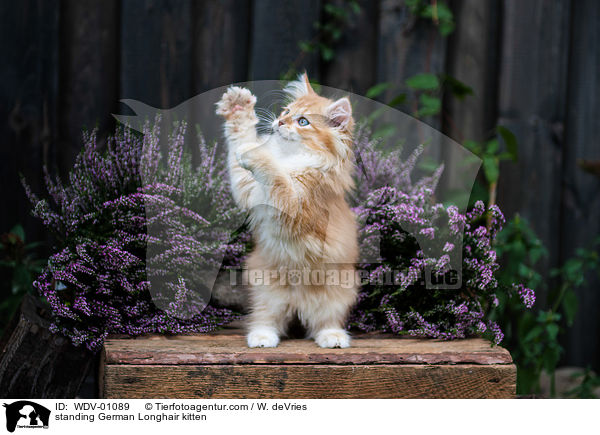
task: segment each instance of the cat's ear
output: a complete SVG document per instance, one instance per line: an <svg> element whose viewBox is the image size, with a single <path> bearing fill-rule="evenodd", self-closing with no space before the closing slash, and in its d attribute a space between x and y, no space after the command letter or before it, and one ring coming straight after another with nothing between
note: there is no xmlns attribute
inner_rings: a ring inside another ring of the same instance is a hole
<svg viewBox="0 0 600 435"><path fill-rule="evenodd" d="M326 112L327 116L331 123L336 127L343 127L347 126L350 121L352 117L352 107L348 97L344 97L339 99L327 107Z"/></svg>
<svg viewBox="0 0 600 435"><path fill-rule="evenodd" d="M315 94L315 92L310 84L308 77L306 72L302 74L298 75L297 80L291 81L287 84L284 90L292 100L294 100L306 95L311 94Z"/></svg>
<svg viewBox="0 0 600 435"><path fill-rule="evenodd" d="M315 94L315 92L312 87L309 80L308 76L306 72L304 72L300 78L300 79L304 84L306 88L307 93L312 94L310 93Z"/></svg>

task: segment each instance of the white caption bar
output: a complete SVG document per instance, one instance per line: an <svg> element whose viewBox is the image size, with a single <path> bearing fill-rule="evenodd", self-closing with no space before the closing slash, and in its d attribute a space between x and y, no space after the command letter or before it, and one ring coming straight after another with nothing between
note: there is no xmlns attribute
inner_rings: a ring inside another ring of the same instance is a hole
<svg viewBox="0 0 600 435"><path fill-rule="evenodd" d="M259 400L177 400L155 399L123 400L30 400L8 399L3 401L4 409L0 411L2 430L21 435L40 433L45 434L119 434L126 430L143 431L144 435L165 433L166 429L180 433L203 433L274 434L278 435L310 430L321 433L325 430L335 430L335 434L354 434L369 435L379 431L398 433L439 434L471 434L542 433L547 434L588 433L591 428L598 430L597 416L600 400Z"/></svg>

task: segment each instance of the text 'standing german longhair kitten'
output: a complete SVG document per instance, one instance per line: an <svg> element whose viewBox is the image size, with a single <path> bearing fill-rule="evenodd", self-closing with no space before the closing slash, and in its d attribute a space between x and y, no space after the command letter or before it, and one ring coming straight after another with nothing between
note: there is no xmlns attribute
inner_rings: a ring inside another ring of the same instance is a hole
<svg viewBox="0 0 600 435"><path fill-rule="evenodd" d="M355 302L357 291L354 278L348 286L347 277L354 277L354 266L358 256L356 219L345 199L345 194L353 187L352 108L348 97L333 101L317 94L304 74L284 88L289 100L279 116L274 119L268 135L258 135L256 128L258 121L254 108L257 98L246 88L230 87L217 104L217 113L225 118L225 135L228 146L228 162L232 192L238 205L249 212L255 247L246 262L250 277L261 277L250 284L251 309L247 341L249 347L274 347L278 345L280 336L284 335L291 320L297 318L320 347L349 347L351 339L344 328L348 313ZM297 274L293 280L289 270Z"/></svg>

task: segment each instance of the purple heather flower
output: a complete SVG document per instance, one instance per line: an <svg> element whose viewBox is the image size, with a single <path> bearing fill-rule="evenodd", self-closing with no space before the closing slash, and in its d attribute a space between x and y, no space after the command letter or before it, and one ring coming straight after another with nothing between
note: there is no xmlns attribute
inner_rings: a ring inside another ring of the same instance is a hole
<svg viewBox="0 0 600 435"><path fill-rule="evenodd" d="M162 274L166 290L177 282L182 265L198 269L205 264L213 264L215 256L227 253L236 256L244 255L245 234L240 237L241 242L229 243L230 232L218 229L217 223L228 229L228 219L235 219L237 215L229 190L224 159L215 158L216 145L209 145L201 138L199 147L200 154L204 159L185 181L183 141L185 133L185 124L178 125L170 138L169 154L164 168L159 165L162 160L158 143L159 129L146 124L141 137L124 128L109 140L106 152L102 153L97 145L95 132L84 135L84 146L65 184L46 173L46 185L54 206L45 199L40 199L24 184L36 215L57 235L63 246L52 256L47 266L33 285L49 302L53 312L51 330L93 350L99 350L107 334L118 333L137 335L153 332L173 333L190 332L207 332L236 318L236 314L228 310L204 306L193 292L181 287L174 302L178 310L184 305L187 310L187 320L175 318L158 309L151 298L148 272ZM215 199L215 207L185 203L184 198L184 193ZM148 235L150 220L160 223L159 230ZM187 275L197 283L203 278L193 268ZM165 211L160 218L153 210Z"/></svg>
<svg viewBox="0 0 600 435"><path fill-rule="evenodd" d="M480 222L486 211L484 202L479 201L465 215L454 205L446 207L433 201L437 182L444 167L439 168L431 178L426 177L414 182L410 176L423 149L418 149L402 162L398 153L383 153L377 150L377 144L369 142L367 131L361 129L355 144L356 154L360 157L354 210L360 223L359 232L362 253L375 253L381 256L379 264L363 264L374 279L363 287L356 308L349 321L351 326L364 331L377 329L396 333L447 339L462 338L472 334L491 333L496 343L502 342L503 335L499 325L489 323L487 310L499 304L496 293L508 290L498 284L495 274L499 267L496 252L492 248L497 233L504 223L504 217L497 206L490 207L492 225L489 230ZM459 290L434 291L426 289L421 278L430 267L437 275L447 273L450 253L456 254L455 249L462 246L462 276L463 288ZM432 257L430 250L425 256L414 235L422 235L441 244L440 257ZM380 278L384 272L392 271L394 277L393 284L386 284ZM531 302L531 294L522 289L522 298ZM449 235L443 232L443 228L449 228Z"/></svg>
<svg viewBox="0 0 600 435"><path fill-rule="evenodd" d="M522 284L513 284L513 289L516 290L519 296L523 303L527 308L531 308L535 304L536 296L534 290L527 288Z"/></svg>

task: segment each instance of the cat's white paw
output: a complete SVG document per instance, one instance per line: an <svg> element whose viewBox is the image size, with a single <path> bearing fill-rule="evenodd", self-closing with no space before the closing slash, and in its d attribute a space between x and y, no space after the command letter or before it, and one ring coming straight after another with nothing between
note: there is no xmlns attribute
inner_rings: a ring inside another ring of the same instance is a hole
<svg viewBox="0 0 600 435"><path fill-rule="evenodd" d="M252 162L256 162L256 159L264 158L264 155L260 149L260 145L256 143L247 143L240 145L235 149L235 153L236 159L241 167L247 170L252 171L253 167L254 166Z"/></svg>
<svg viewBox="0 0 600 435"><path fill-rule="evenodd" d="M278 335L274 330L266 328L261 328L252 330L248 333L247 338L248 347L252 348L261 347L275 347L279 344L279 339Z"/></svg>
<svg viewBox="0 0 600 435"><path fill-rule="evenodd" d="M315 337L315 341L320 347L325 348L345 348L350 347L350 336L345 330L341 329L325 329L318 332Z"/></svg>
<svg viewBox="0 0 600 435"><path fill-rule="evenodd" d="M241 167L247 170L251 170L251 153L255 146L247 146L243 145L236 148L235 153L236 159Z"/></svg>
<svg viewBox="0 0 600 435"><path fill-rule="evenodd" d="M230 120L234 116L246 113L253 113L254 106L256 102L256 98L248 89L235 86L232 86L224 93L217 105L216 114L220 115Z"/></svg>

